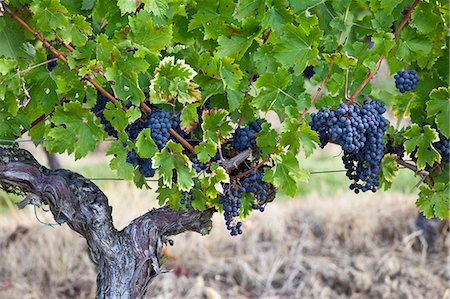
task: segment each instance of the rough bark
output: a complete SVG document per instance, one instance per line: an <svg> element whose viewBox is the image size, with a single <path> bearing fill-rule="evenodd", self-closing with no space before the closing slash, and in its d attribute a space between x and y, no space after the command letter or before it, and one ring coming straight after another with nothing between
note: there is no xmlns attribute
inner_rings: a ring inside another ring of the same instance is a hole
<svg viewBox="0 0 450 299"><path fill-rule="evenodd" d="M26 195L25 199L18 204L20 209L28 205L48 205L53 216L59 224L67 223L71 229L75 231L85 238L88 245L90 258L97 266L98 271L97 282L97 299L134 298L143 298L149 284L160 272L160 254L166 236L179 234L188 231L194 231L204 235L210 232L212 225L211 218L215 210L211 209L201 212L193 210L185 211L174 211L167 207L152 210L132 221L127 227L120 232L114 227L111 214L112 210L104 193L92 182L80 175L64 169L50 170L40 165L28 151L16 147L0 146L0 187L8 192Z"/></svg>

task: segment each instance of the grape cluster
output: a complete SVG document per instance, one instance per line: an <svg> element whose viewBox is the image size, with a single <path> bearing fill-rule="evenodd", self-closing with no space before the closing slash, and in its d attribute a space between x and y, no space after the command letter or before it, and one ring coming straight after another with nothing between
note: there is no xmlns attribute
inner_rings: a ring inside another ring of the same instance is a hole
<svg viewBox="0 0 450 299"><path fill-rule="evenodd" d="M232 236L235 236L242 233L242 228L241 230L242 222L234 219L240 215L239 210L242 205L242 195L245 191L242 187L234 186L236 185L230 186L228 183L224 185L225 192L219 199L218 203L223 205L223 209L224 217L226 224L227 228Z"/></svg>
<svg viewBox="0 0 450 299"><path fill-rule="evenodd" d="M419 78L416 71L414 70L400 70L394 75L395 83L396 87L400 90L401 93L415 89L418 82L419 82Z"/></svg>
<svg viewBox="0 0 450 299"><path fill-rule="evenodd" d="M264 212L265 207L264 207L267 201L269 192L266 187L269 183L263 181L264 172L261 171L259 172L252 170L249 175L241 180L241 184L243 188L243 191L249 193L253 193L253 195L256 200L252 207L253 209L257 209L262 212Z"/></svg>
<svg viewBox="0 0 450 299"><path fill-rule="evenodd" d="M144 121L140 118L134 122L130 124L126 127L125 132L128 135L129 139L129 140L134 141L142 130L146 128L146 125Z"/></svg>
<svg viewBox="0 0 450 299"><path fill-rule="evenodd" d="M183 192L183 197L180 201L180 204L184 206L188 209L192 209L192 202L194 199L193 194L192 196L192 191L190 192Z"/></svg>
<svg viewBox="0 0 450 299"><path fill-rule="evenodd" d="M385 147L385 154L392 154L402 157L404 153L404 146L401 144L395 145L394 147L394 142L392 137L389 135L387 135L387 141Z"/></svg>
<svg viewBox="0 0 450 299"><path fill-rule="evenodd" d="M379 185L379 174L381 160L384 154L384 142L383 137L386 131L388 124L382 115L386 110L383 102L372 101L364 103L361 107L356 104L347 105L342 104L334 111L329 109L321 108L317 114L311 113L312 120L309 124L314 131L318 132L322 148L329 142L337 143L343 148L344 154L342 158L344 165L347 170L346 174L348 178L354 181L349 187L357 193L370 190L374 192Z"/></svg>
<svg viewBox="0 0 450 299"><path fill-rule="evenodd" d="M152 160L149 158L143 158L139 157L135 151L136 150L132 150L127 153L127 155L126 162L134 166L138 165L138 168L141 173L144 177L152 177L155 175L156 171L157 170L152 167Z"/></svg>
<svg viewBox="0 0 450 299"><path fill-rule="evenodd" d="M152 160L149 158L139 158L138 161L139 170L144 177L152 177L155 175L156 171L157 170L152 167Z"/></svg>
<svg viewBox="0 0 450 299"><path fill-rule="evenodd" d="M239 151L242 151L252 147L256 145L256 138L253 134L260 132L262 128L261 129L262 121L259 119L249 124L248 128L238 128L233 135L233 139L230 143L232 147Z"/></svg>
<svg viewBox="0 0 450 299"><path fill-rule="evenodd" d="M155 142L159 149L162 149L166 144L170 138L169 130L172 124L171 121L170 114L165 110L157 108L153 108L151 112L147 117L147 126L151 131L151 137Z"/></svg>
<svg viewBox="0 0 450 299"><path fill-rule="evenodd" d="M203 163L199 162L198 158L196 157L195 157L190 158L190 159L192 163L194 170L198 173L205 169L206 169L207 165Z"/></svg>
<svg viewBox="0 0 450 299"><path fill-rule="evenodd" d="M49 62L47 63L47 67L48 71L52 71L54 67L55 68L58 64L56 59L55 61ZM48 53L46 59L49 60L56 58L56 57L53 53L49 53L49 55Z"/></svg>
<svg viewBox="0 0 450 299"><path fill-rule="evenodd" d="M117 138L117 132L110 122L106 119L103 113L103 112L106 107L106 105L109 101L109 99L105 97L102 93L98 92L97 93L97 101L95 105L91 110L96 116L100 117L100 123L104 125L104 129L106 133L110 136Z"/></svg>

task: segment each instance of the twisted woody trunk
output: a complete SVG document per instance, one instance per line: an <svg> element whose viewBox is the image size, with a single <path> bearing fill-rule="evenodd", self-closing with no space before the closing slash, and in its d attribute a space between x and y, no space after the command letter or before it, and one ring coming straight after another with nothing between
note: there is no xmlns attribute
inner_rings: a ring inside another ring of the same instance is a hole
<svg viewBox="0 0 450 299"><path fill-rule="evenodd" d="M174 235L188 231L194 231L203 235L209 233L212 227L211 217L215 211L211 209L202 212L193 210L187 211L173 211L167 207L163 207L150 211L134 220L123 230L119 231L114 227L111 214L112 210L105 195L93 182L78 174L64 169L56 170L49 170L38 163L31 153L18 147L0 146L0 188L7 192L23 194L25 198L18 204L19 208L23 208L27 205L48 206L55 220L60 224L67 223L70 228L86 239L88 245L90 258L98 268L96 299L134 299L143 298L149 284L160 272L160 260L162 246L166 240L166 236Z"/></svg>

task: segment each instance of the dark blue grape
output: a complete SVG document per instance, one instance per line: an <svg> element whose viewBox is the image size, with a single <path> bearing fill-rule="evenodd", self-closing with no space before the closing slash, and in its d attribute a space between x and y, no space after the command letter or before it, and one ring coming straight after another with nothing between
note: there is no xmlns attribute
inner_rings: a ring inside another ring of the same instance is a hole
<svg viewBox="0 0 450 299"><path fill-rule="evenodd" d="M162 109L157 108L153 108L151 112L147 116L147 126L151 131L151 137L155 142L159 149L165 148L164 147L170 138L169 130L171 127L171 123L170 114L166 111Z"/></svg>
<svg viewBox="0 0 450 299"><path fill-rule="evenodd" d="M47 63L47 67L48 71L52 71L54 67L55 68L58 64L56 59L55 61L49 62ZM50 60L56 58L56 57L53 53L49 53L48 55L47 53L47 58L45 59Z"/></svg>
<svg viewBox="0 0 450 299"><path fill-rule="evenodd" d="M91 110L96 116L100 118L100 122L104 125L104 129L106 133L110 136L117 138L117 132L110 122L106 119L103 113L107 103L109 102L109 99L100 92L97 92L97 101L95 105Z"/></svg>
<svg viewBox="0 0 450 299"><path fill-rule="evenodd" d="M372 190L374 193L379 185L379 178L380 164L384 154L384 142L383 137L386 131L388 123L382 115L386 111L384 103L376 101L367 102L361 107L355 104L348 105L342 104L334 111L322 107L317 114L311 113L312 121L309 123L312 129L318 132L322 147L331 142L339 144L344 151L342 159L345 167L347 170L346 174L348 178L354 181L349 187L356 193Z"/></svg>
<svg viewBox="0 0 450 299"><path fill-rule="evenodd" d="M134 122L126 127L125 131L129 138L129 140L134 141L142 130L145 128L146 128L146 123L140 118Z"/></svg>
<svg viewBox="0 0 450 299"><path fill-rule="evenodd" d="M139 170L144 177L152 177L155 175L156 169L155 170L152 166L152 161L153 160L149 159L138 158L138 160Z"/></svg>
<svg viewBox="0 0 450 299"><path fill-rule="evenodd" d="M262 129L262 120L259 119L255 121L248 124L248 128L238 128L233 135L232 141L230 142L231 146L235 148L236 150L241 151L254 147L256 144L256 138L253 134L260 132Z"/></svg>
<svg viewBox="0 0 450 299"><path fill-rule="evenodd" d="M394 75L395 83L396 86L399 90L402 93L415 89L419 80L419 78L416 71L414 70L400 70Z"/></svg>
<svg viewBox="0 0 450 299"><path fill-rule="evenodd" d="M225 191L223 195L219 199L218 203L222 205L225 220L227 228L230 231L230 235L235 236L242 233L241 225L242 227L242 222L236 220L236 218L240 216L239 210L242 205L241 197L243 192L240 192L239 187L235 185L231 186L227 183L223 185Z"/></svg>
<svg viewBox="0 0 450 299"><path fill-rule="evenodd" d="M307 66L303 72L304 73L302 73L305 78L310 79L314 76L315 73L314 68L312 65L308 65L310 66Z"/></svg>

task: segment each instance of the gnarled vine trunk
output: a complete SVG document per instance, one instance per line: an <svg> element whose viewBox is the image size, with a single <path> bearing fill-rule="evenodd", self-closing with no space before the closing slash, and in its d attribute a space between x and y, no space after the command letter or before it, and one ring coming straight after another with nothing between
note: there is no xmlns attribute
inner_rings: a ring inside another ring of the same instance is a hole
<svg viewBox="0 0 450 299"><path fill-rule="evenodd" d="M49 170L38 163L31 153L18 147L0 146L0 188L11 193L20 193L27 197L17 205L22 208L28 205L48 205L56 221L60 224L67 223L71 229L75 231L85 238L88 245L90 258L96 265L98 270L96 299L114 299L141 298L145 295L148 285L160 272L159 258L166 236L178 234L189 230L204 234L208 234L212 226L211 218L215 210L211 209L201 212L193 210L187 211L174 211L166 207L152 210L132 221L127 227L120 232L114 227L111 214L112 209L109 205L107 197L94 183L80 175L67 170Z"/></svg>

